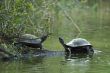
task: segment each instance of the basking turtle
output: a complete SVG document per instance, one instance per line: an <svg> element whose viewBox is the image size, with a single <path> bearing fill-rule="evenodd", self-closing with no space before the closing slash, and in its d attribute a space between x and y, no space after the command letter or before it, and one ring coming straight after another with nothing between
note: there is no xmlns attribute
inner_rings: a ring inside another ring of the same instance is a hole
<svg viewBox="0 0 110 73"><path fill-rule="evenodd" d="M35 35L29 34L23 34L25 35L20 35L22 36L18 39L17 43L14 44L21 44L22 46L26 46L34 48L38 48L43 49L42 47L42 43L46 40L49 34L41 36L42 37L36 37Z"/></svg>
<svg viewBox="0 0 110 73"><path fill-rule="evenodd" d="M62 44L65 49L65 52L70 53L76 54L76 53L80 54L84 54L85 53L86 54L90 54L91 56L94 52L92 45L85 39L81 38L78 38L74 39L66 44L65 44L63 39L60 37L59 36L59 40L61 44Z"/></svg>

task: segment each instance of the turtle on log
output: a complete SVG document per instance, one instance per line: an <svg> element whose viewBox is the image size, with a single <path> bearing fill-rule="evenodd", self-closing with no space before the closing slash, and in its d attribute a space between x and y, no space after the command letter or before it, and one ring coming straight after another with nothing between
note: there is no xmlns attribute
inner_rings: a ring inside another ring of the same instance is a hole
<svg viewBox="0 0 110 73"><path fill-rule="evenodd" d="M42 44L47 38L49 34L46 34L40 37L34 36L36 35L28 34L24 34L22 35L18 38L16 43L13 44L17 45L26 46L28 47L35 48L40 48L41 51L43 49ZM29 50L30 49L25 49L25 52L28 52ZM36 49L36 50L37 50L38 49Z"/></svg>

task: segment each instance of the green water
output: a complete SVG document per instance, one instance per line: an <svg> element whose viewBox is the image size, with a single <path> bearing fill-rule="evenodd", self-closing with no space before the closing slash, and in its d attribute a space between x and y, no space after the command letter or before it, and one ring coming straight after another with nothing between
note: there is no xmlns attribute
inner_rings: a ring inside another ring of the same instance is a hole
<svg viewBox="0 0 110 73"><path fill-rule="evenodd" d="M100 4L100 2L98 2L99 4L98 3L99 8L95 11L92 11L92 9L88 9L82 10L84 9L80 10L74 9L74 11L68 12L72 15L71 16L78 25L80 27L81 31L80 35L78 35L79 32L75 29L76 30L72 29L75 27L71 22L71 21L64 18L65 19L61 19L64 17L61 12L61 15L59 24L60 23L61 23L60 28L57 29L56 33L58 33L58 35L54 37L55 36L51 36L45 41L44 46L45 47L49 50L55 50L59 51L64 50L61 44L59 43L58 38L60 36L62 36L65 40L66 43L77 36L78 37L86 38L95 48L95 54L94 54L92 59L84 58L78 59L74 59L66 60L64 55L58 56L60 55L53 54L57 56L45 57L37 57L33 59L21 60L17 60L5 62L0 62L0 73L110 73L110 38L109 40L110 34L110 4L109 6L110 1L108 1L106 0L106 1ZM60 21L60 20L64 20L62 21ZM102 1L104 0L99 0Z"/></svg>
<svg viewBox="0 0 110 73"><path fill-rule="evenodd" d="M109 52L107 53L96 51L96 53L95 53L93 58L91 59L86 58L76 59L70 59L66 60L64 56L57 56L47 57L43 57L32 59L15 61L7 62L0 62L0 66L1 64L0 69L1 69L0 73L109 73L110 71L109 66L110 68L110 61L109 54L110 56Z"/></svg>

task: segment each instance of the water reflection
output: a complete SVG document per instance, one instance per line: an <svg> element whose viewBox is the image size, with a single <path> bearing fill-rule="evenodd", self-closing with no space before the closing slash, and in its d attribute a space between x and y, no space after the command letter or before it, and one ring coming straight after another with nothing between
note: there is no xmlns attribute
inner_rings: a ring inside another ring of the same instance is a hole
<svg viewBox="0 0 110 73"><path fill-rule="evenodd" d="M0 69L1 69L0 73L96 73L101 72L99 73L104 73L105 69L109 73L109 69L104 67L110 67L109 56L109 54L108 53L100 52L97 50L95 50L95 52L92 58L91 58L86 55L65 55L65 52L61 51L48 51L42 54L43 55L37 55L39 54L33 55L32 59L31 57L18 60L5 62L0 62Z"/></svg>
<svg viewBox="0 0 110 73"><path fill-rule="evenodd" d="M93 71L91 69L94 62L94 58L98 56L99 55L101 51L95 50L94 51L94 55L91 56L91 57L86 54L75 54L69 55L65 55L65 61L61 64L65 67L62 68L64 68L62 73L88 73L88 71L91 72ZM95 61L96 61L96 60L95 59Z"/></svg>
<svg viewBox="0 0 110 73"><path fill-rule="evenodd" d="M63 71L65 71L61 73L86 73L90 67L91 58L86 55L68 55L70 56L66 55L65 56L65 61L63 65L66 66L62 68L64 68Z"/></svg>
<svg viewBox="0 0 110 73"><path fill-rule="evenodd" d="M66 54L65 56L65 60L66 58L67 60L70 59L74 59L87 58L92 58L93 55L89 56L88 54Z"/></svg>

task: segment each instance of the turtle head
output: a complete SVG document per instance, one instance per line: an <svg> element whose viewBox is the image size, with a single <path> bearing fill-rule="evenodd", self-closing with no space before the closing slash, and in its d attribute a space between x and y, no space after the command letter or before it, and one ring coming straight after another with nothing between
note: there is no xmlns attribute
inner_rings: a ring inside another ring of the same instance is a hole
<svg viewBox="0 0 110 73"><path fill-rule="evenodd" d="M66 48L66 45L64 41L60 36L59 38L59 42L64 46L62 47Z"/></svg>
<svg viewBox="0 0 110 73"><path fill-rule="evenodd" d="M59 36L59 40L62 45L64 45L64 40L60 37Z"/></svg>
<svg viewBox="0 0 110 73"><path fill-rule="evenodd" d="M48 36L52 34L50 33L46 34L45 33L42 37L41 35L41 42L43 42L48 38L46 37L50 37Z"/></svg>
<svg viewBox="0 0 110 73"><path fill-rule="evenodd" d="M70 53L71 53L70 49L68 48L71 46L66 45L64 41L60 36L59 39L60 42L63 46L65 50L65 52Z"/></svg>

